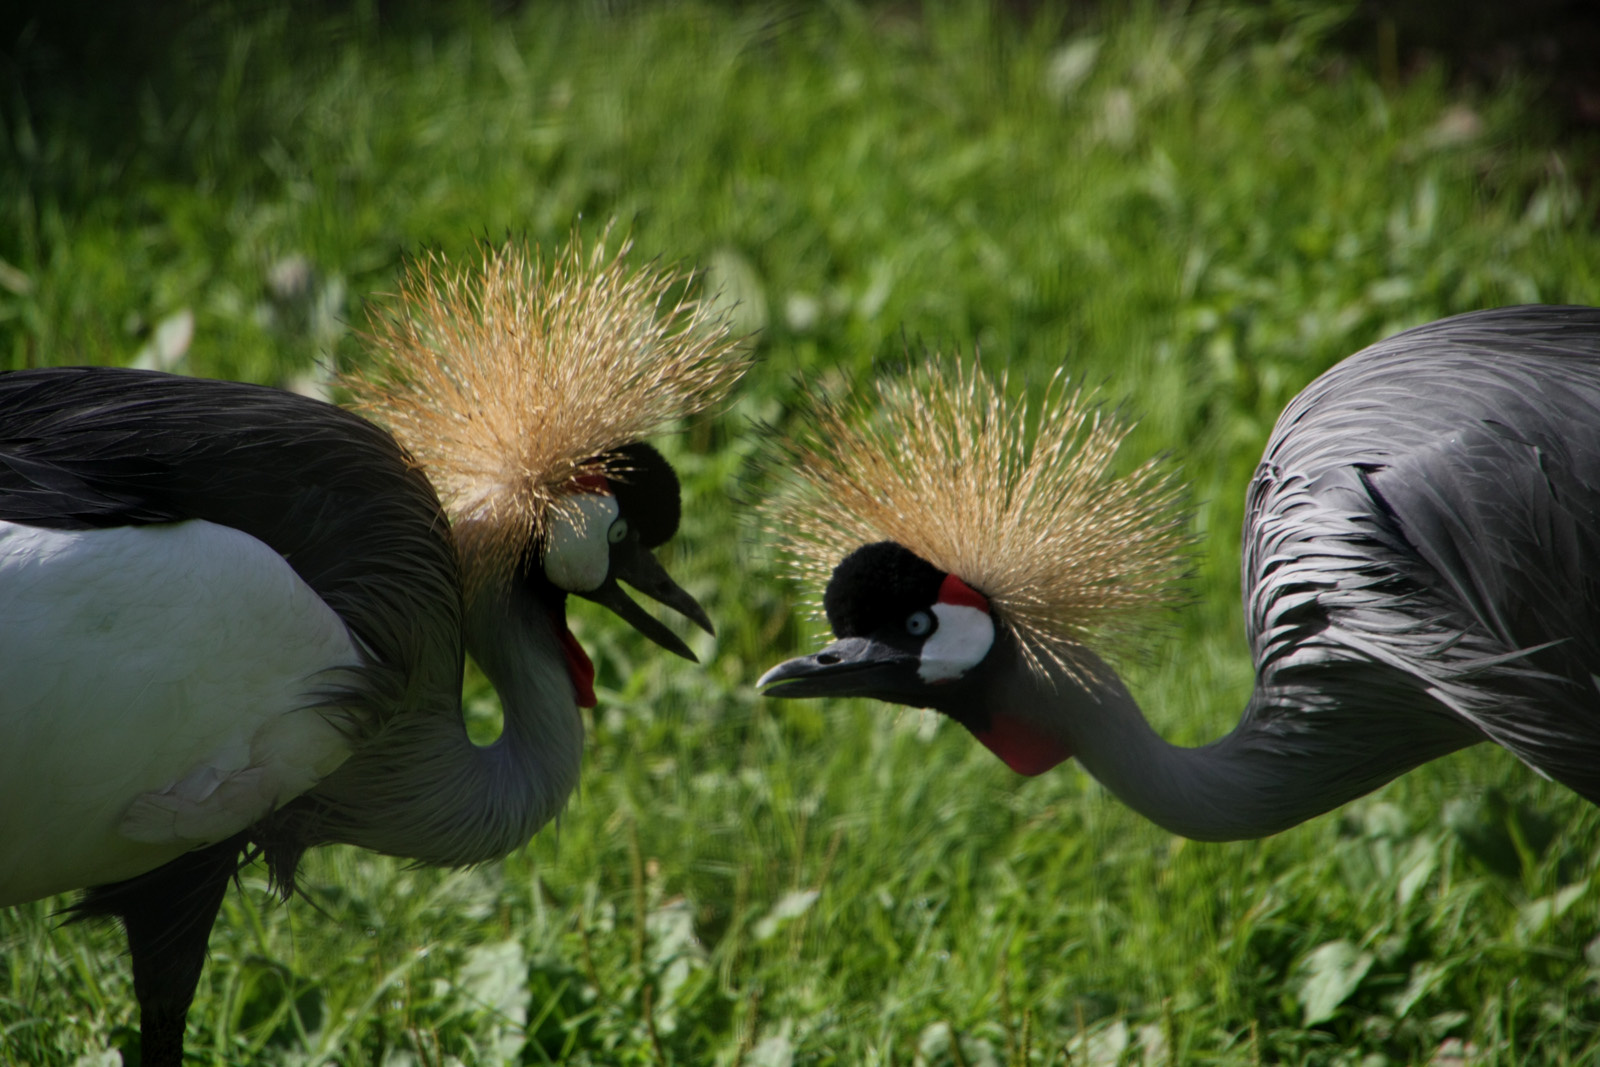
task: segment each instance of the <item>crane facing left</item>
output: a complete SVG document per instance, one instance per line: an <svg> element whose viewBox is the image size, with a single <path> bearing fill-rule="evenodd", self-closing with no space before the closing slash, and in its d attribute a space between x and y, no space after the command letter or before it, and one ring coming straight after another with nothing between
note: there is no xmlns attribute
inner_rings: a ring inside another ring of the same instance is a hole
<svg viewBox="0 0 1600 1067"><path fill-rule="evenodd" d="M73 916L118 918L128 934L146 1067L180 1064L186 1020L222 896L241 865L259 856L286 897L305 849L337 841L438 866L481 864L512 852L562 809L578 778L584 731L579 708L594 705L593 666L565 622L568 593L602 603L667 650L695 659L681 638L622 592L622 581L711 633L708 616L651 554L678 530L681 492L671 465L644 439L721 402L747 365L743 349L710 305L681 295L687 280L670 267L627 268L625 254L574 243L548 262L509 243L462 271L436 255L416 263L368 335L376 366L342 381L366 416L274 388L113 368L44 368L0 375L0 907L86 887ZM468 739L460 701L467 654L495 686L505 711L502 736L484 747Z"/></svg>

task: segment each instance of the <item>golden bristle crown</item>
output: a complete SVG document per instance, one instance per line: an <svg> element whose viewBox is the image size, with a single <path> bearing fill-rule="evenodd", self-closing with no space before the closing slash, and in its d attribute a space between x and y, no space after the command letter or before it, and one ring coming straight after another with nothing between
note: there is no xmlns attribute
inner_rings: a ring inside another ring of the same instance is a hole
<svg viewBox="0 0 1600 1067"><path fill-rule="evenodd" d="M374 312L366 339L374 355L372 367L342 379L359 409L387 427L425 470L451 520L469 590L479 581L505 580L534 543L543 543L554 513L568 506L584 475L622 475L611 453L720 402L749 364L743 348L710 303L682 295L691 279L675 268L650 265L631 270L625 263L629 244L610 254L604 238L589 252L576 237L550 260L516 242L482 246L476 264L458 269L437 252L410 265L395 296Z"/></svg>
<svg viewBox="0 0 1600 1067"><path fill-rule="evenodd" d="M1055 375L1033 420L1027 402L1007 399L1005 377L995 382L976 365L935 358L902 379L883 380L851 397L814 399L779 450L785 474L778 490L763 507L764 525L802 582L820 593L840 559L860 545L891 540L985 594L995 613L1014 633L1031 668L1043 673L1049 663L1082 680L1086 667L1079 650L1132 637L1155 609L1177 602L1189 544L1179 486L1155 459L1119 476L1113 469L1114 456L1130 428Z"/></svg>

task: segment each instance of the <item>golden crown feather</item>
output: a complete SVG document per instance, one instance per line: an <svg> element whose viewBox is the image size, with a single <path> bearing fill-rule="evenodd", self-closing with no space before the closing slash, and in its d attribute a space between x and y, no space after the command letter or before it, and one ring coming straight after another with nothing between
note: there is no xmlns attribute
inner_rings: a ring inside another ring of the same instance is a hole
<svg viewBox="0 0 1600 1067"><path fill-rule="evenodd" d="M997 616L1012 629L1031 668L1043 674L1050 663L1081 679L1086 665L1076 653L1086 646L1124 643L1144 628L1154 610L1178 602L1190 544L1179 486L1158 459L1118 475L1113 460L1131 427L1070 386L1063 371L1053 376L1032 419L1027 400L1008 400L1006 377L993 381L977 363L935 356L900 379L884 379L839 399L817 393L797 415L796 427L778 449L783 468L777 491L762 505L765 527L800 582L820 593L840 559L859 546L887 539L983 592Z"/></svg>
<svg viewBox="0 0 1600 1067"><path fill-rule="evenodd" d="M707 300L690 297L692 273L654 263L632 269L625 263L631 241L610 252L604 235L590 250L576 237L552 257L514 241L480 247L477 262L458 269L437 251L411 263L397 293L376 308L364 338L374 357L370 367L341 377L357 408L388 428L426 472L450 517L469 589L478 582L507 580L533 544L544 544L553 517L569 506L586 475L627 476L612 453L722 402L749 364L748 354L723 315Z"/></svg>

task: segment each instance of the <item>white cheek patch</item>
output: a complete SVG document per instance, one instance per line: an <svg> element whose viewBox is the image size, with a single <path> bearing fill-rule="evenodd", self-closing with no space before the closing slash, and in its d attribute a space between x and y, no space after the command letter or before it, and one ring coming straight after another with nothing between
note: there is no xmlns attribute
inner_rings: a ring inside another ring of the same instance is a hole
<svg viewBox="0 0 1600 1067"><path fill-rule="evenodd" d="M918 678L927 683L953 680L960 677L985 658L994 643L994 625L988 611L970 605L937 602L931 608L939 623L936 631L923 645L918 668Z"/></svg>
<svg viewBox="0 0 1600 1067"><path fill-rule="evenodd" d="M556 587L569 592L588 592L599 588L607 578L610 562L609 528L620 513L615 498L608 494L587 493L573 497L557 513L550 532L543 562L545 574Z"/></svg>

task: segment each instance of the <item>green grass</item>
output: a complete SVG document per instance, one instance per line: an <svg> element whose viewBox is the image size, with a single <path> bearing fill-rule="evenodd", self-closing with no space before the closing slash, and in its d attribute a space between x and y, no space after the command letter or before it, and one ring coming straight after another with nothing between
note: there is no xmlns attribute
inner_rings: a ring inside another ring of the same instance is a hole
<svg viewBox="0 0 1600 1067"><path fill-rule="evenodd" d="M730 413L666 446L685 477L687 522L667 562L719 623L697 669L658 653L600 610L575 609L575 627L599 665L600 697L581 789L561 822L507 862L468 872L424 871L342 848L314 853L303 870L310 902L272 903L257 872L227 898L191 1020L190 1061L223 1064L1023 1064L1419 1064L1454 1050L1485 1064L1591 1063L1600 1044L1600 895L1588 890L1600 846L1596 812L1496 751L1474 750L1426 768L1337 813L1260 843L1188 844L1142 822L1071 765L1032 781L1016 778L957 728L874 704L763 704L749 686L760 670L816 637L729 490L761 488L751 419L781 423L797 388L890 372L920 347L961 348L1035 386L1060 365L1142 420L1129 455L1169 451L1192 484L1199 551L1192 604L1126 676L1167 737L1194 744L1230 727L1250 688L1236 578L1243 489L1277 412L1316 372L1383 334L1449 313L1506 302L1600 302L1600 233L1573 173L1596 173L1594 145L1557 145L1520 87L1462 96L1431 70L1388 89L1328 48L1326 4L1208 5L1182 15L1104 5L1061 26L1020 26L974 1L920 14L837 3L818 9L627 5L615 16L537 4L500 19L463 12L419 22L263 12L197 20L167 44L138 94L86 88L61 72L6 97L0 187L0 365L134 361L165 324L193 316L187 371L287 383L322 361L361 358L350 331L408 253L513 233L549 243L620 220L639 251L705 266L763 356ZM58 899L0 912L0 1063L99 1064L136 1042L131 984L116 931L57 925ZM468 706L480 728L493 729L494 696L474 681ZM268 282L294 262L310 270L300 290Z"/></svg>

